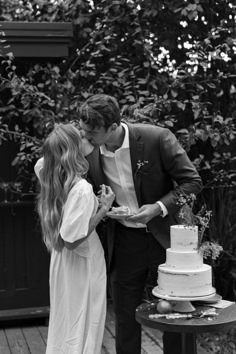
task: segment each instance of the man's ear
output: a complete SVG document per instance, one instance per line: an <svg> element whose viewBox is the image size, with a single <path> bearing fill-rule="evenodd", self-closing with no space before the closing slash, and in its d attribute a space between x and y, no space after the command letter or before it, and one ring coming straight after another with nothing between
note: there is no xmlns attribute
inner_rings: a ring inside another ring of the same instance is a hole
<svg viewBox="0 0 236 354"><path fill-rule="evenodd" d="M116 130L118 126L117 123L113 123L111 126L111 130L114 131Z"/></svg>

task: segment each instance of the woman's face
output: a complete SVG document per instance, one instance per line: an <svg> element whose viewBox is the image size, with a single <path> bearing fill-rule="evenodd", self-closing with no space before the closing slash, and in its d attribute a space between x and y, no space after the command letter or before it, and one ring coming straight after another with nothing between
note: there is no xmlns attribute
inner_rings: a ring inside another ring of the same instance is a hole
<svg viewBox="0 0 236 354"><path fill-rule="evenodd" d="M87 139L86 137L81 137L81 150L83 155L86 156L88 155L93 151L94 147Z"/></svg>

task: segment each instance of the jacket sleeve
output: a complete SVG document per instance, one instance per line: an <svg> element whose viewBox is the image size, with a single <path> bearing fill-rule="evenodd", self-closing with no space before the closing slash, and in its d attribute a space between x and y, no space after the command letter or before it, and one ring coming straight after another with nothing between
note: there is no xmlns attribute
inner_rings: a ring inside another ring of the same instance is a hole
<svg viewBox="0 0 236 354"><path fill-rule="evenodd" d="M174 188L166 194L160 199L169 211L167 212L177 212L178 206L176 205L178 193L190 194L193 193L196 195L201 191L202 187L202 181L196 169L188 157L186 151L182 147L173 133L168 129L164 129L161 135L159 143L159 149L163 166L165 170L171 177L173 181Z"/></svg>

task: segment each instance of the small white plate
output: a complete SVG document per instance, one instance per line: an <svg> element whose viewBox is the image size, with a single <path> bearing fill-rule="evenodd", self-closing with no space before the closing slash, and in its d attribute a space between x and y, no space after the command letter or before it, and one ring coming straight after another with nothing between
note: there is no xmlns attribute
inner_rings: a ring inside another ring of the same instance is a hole
<svg viewBox="0 0 236 354"><path fill-rule="evenodd" d="M134 215L132 214L120 214L109 212L107 212L106 216L107 216L114 219L126 219L128 217Z"/></svg>

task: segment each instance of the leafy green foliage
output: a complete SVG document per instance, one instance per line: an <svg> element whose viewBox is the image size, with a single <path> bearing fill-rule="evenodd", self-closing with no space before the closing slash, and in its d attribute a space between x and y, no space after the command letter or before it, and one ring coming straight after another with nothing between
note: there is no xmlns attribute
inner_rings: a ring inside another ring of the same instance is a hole
<svg viewBox="0 0 236 354"><path fill-rule="evenodd" d="M5 40L4 33L0 33L0 54L1 58L0 75L0 143L10 138L17 144L18 152L13 161L26 184L29 178L34 179L33 165L39 155L42 142L55 122L78 119L78 108L83 101L92 94L104 92L115 96L120 103L123 118L129 121L155 124L169 127L179 138L202 177L205 186L218 187L213 191L221 191L224 185L235 185L236 179L235 148L236 90L235 78L236 60L235 22L236 16L235 6L232 0L159 0L27 0L0 0L0 21L5 21L72 22L74 31L73 44L69 58L36 63L30 60L26 62L14 57ZM209 231L209 241L221 239L224 251L215 265L217 273L217 290L227 298L232 298L235 294L229 293L228 283L232 283L235 290L235 252L234 221L228 210L236 213L224 194L218 207L209 194L205 203L214 212Z"/></svg>
<svg viewBox="0 0 236 354"><path fill-rule="evenodd" d="M0 21L72 21L74 26L74 44L69 58L56 63L29 63L25 66L23 75L17 74L18 60L4 59L8 77L4 77L2 90L9 89L12 93L8 101L1 102L3 123L11 122L11 129L15 125L26 131L30 128L30 135L43 139L54 122L76 119L78 105L92 93L103 92L116 96L120 103L124 119L167 126L180 136L183 129L187 132L185 142L189 154L202 176L205 184L209 185L235 183L235 98L236 94L235 81L235 9L230 1L222 0L215 2L197 0L193 1L134 1L122 0L76 1L12 0L7 2L0 0Z"/></svg>

